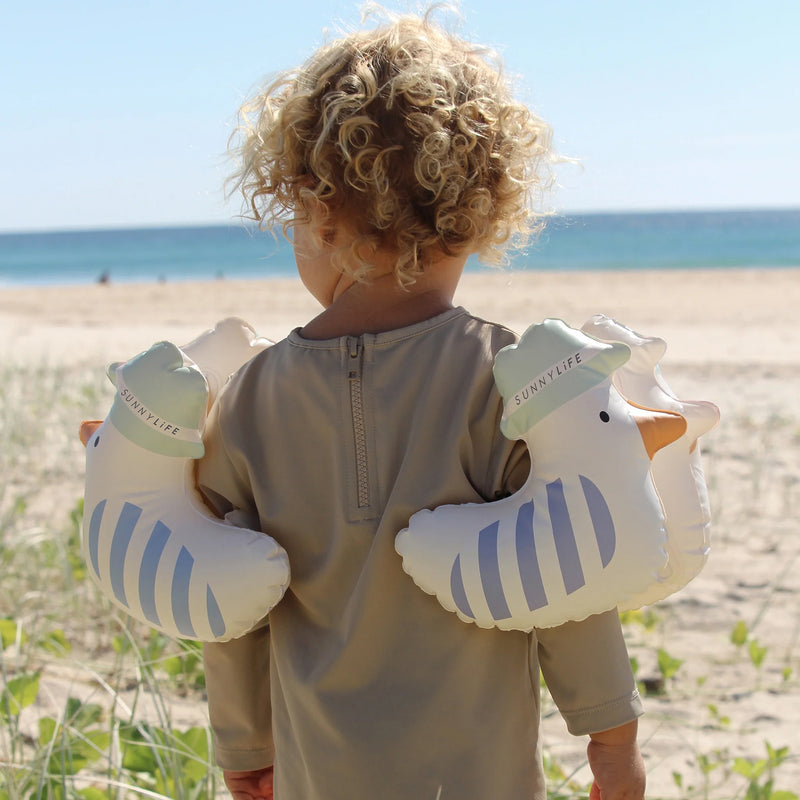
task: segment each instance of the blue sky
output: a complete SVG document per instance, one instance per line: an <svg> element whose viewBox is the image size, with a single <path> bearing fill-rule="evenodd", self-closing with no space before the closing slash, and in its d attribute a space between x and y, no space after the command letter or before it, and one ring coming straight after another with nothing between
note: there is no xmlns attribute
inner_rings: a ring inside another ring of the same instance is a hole
<svg viewBox="0 0 800 800"><path fill-rule="evenodd" d="M235 202L224 202L225 148L238 104L268 73L299 63L341 24L348 29L359 25L360 4L333 0L126 1L16 2L4 9L0 26L0 231L228 222L239 208ZM800 206L800 47L800 1L674 0L667 2L608 0L462 0L463 35L496 48L518 80L519 94L553 125L559 151L579 159L583 166L562 169L554 206L567 211ZM401 10L410 6L387 0L386 7Z"/></svg>

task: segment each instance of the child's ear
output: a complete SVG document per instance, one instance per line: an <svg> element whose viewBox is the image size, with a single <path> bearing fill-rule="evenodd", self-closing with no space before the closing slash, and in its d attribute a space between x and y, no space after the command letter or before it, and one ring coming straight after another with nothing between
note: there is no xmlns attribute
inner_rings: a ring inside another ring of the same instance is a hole
<svg viewBox="0 0 800 800"><path fill-rule="evenodd" d="M303 217L311 224L319 224L325 221L329 214L328 206L313 192L313 183L311 178L306 178L297 193L299 203L298 216Z"/></svg>
<svg viewBox="0 0 800 800"><path fill-rule="evenodd" d="M337 226L332 218L330 211L326 203L317 197L310 188L301 188L299 192L299 205L296 216L298 223L307 225L317 239L322 243L328 245L334 244L336 237Z"/></svg>
<svg viewBox="0 0 800 800"><path fill-rule="evenodd" d="M311 192L304 190L301 194L302 207L297 215L299 223L306 223L314 239L322 246L333 246L341 242L346 235L345 230L349 230L341 219L334 217L326 203Z"/></svg>

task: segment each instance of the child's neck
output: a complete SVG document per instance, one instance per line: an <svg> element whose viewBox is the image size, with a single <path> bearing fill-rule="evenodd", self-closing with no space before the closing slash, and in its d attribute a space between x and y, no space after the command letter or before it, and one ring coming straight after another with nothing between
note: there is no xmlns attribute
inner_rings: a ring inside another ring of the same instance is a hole
<svg viewBox="0 0 800 800"><path fill-rule="evenodd" d="M347 335L359 336L365 333L379 333L404 327L430 319L453 308L453 296L466 261L466 257L438 261L428 275L421 276L416 282L406 289L399 287L394 276L389 274L380 275L367 283L346 282L328 307L299 331L304 338L315 340L329 339Z"/></svg>

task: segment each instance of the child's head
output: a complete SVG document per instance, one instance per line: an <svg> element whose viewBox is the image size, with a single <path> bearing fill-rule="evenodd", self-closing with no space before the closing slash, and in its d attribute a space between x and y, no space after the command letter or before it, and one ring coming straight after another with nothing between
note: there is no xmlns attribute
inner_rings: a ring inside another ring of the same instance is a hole
<svg viewBox="0 0 800 800"><path fill-rule="evenodd" d="M395 254L397 279L407 285L438 255L476 252L488 263L497 263L511 239L520 241L537 228L543 214L534 212L533 201L549 183L550 127L513 98L508 86L483 49L467 43L425 19L403 16L375 29L353 33L320 48L302 67L282 75L242 108L241 166L236 178L254 217L266 228L280 221L286 228L296 221L310 221L321 243L332 229L344 225L350 234L334 255L335 266L357 278L369 278L369 253L379 248Z"/></svg>

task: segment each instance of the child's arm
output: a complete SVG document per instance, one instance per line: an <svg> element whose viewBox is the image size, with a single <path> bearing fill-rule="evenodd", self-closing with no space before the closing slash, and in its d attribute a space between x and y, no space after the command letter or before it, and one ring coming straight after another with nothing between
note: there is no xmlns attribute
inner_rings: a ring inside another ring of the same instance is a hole
<svg viewBox="0 0 800 800"><path fill-rule="evenodd" d="M248 771L235 771L223 770L223 774L226 785L234 800L273 800L273 766L258 770Z"/></svg>
<svg viewBox="0 0 800 800"><path fill-rule="evenodd" d="M551 694L567 724L569 731L575 735L590 735L591 739L588 750L589 762L595 778L590 800L642 800L644 789L644 768L636 741L637 724L636 719L643 711L631 668L618 614L614 610L592 616L581 622L571 622L558 627L536 631L539 663Z"/></svg>
<svg viewBox="0 0 800 800"><path fill-rule="evenodd" d="M214 735L215 761L225 772L261 772L273 763L274 751L272 735L269 671L270 650L269 628L265 625L240 638L222 643L206 643L203 649L209 716Z"/></svg>
<svg viewBox="0 0 800 800"><path fill-rule="evenodd" d="M589 800L643 800L646 780L644 763L637 744L638 721L633 721L606 731L590 734L591 740L587 749L588 759L594 778Z"/></svg>

